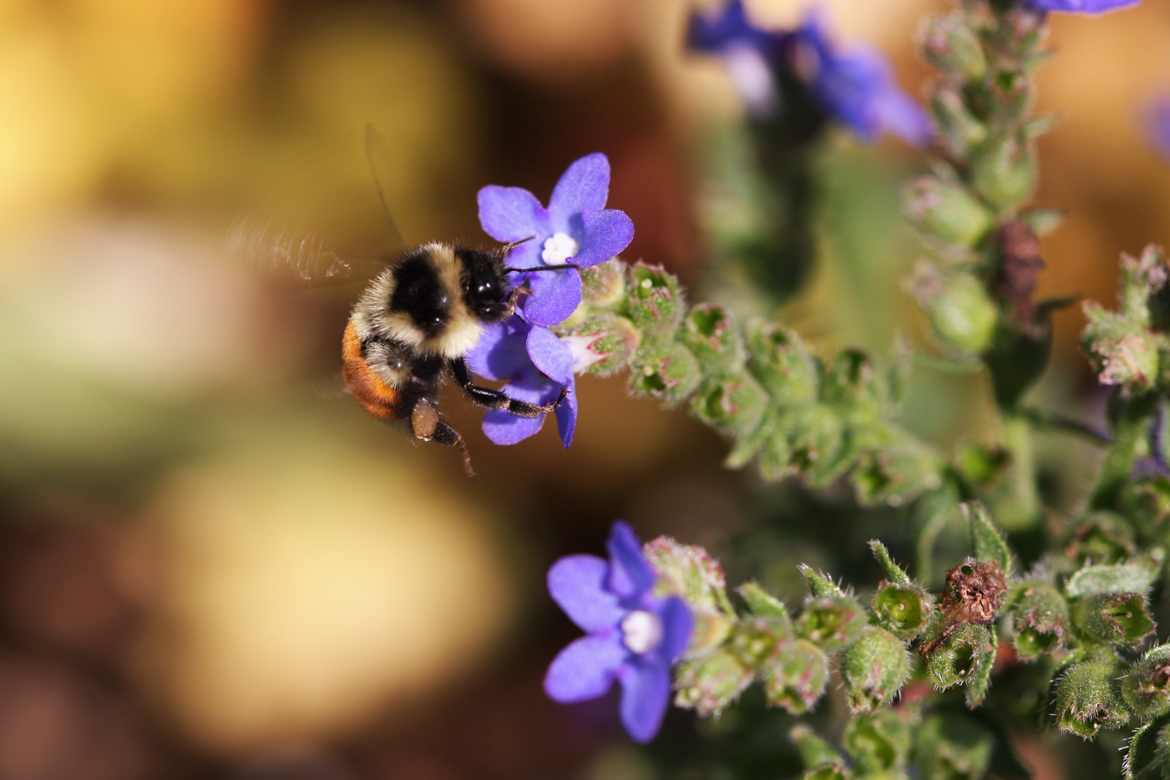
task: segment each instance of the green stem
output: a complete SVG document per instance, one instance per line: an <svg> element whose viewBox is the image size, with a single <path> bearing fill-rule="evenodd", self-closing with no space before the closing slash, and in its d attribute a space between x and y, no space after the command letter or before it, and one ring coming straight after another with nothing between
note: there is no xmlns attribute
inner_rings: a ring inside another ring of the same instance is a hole
<svg viewBox="0 0 1170 780"><path fill-rule="evenodd" d="M1035 459L1032 425L1027 415L1017 410L1004 411L1003 423L1005 444L1011 455L1011 461L1009 478L1012 490L1010 504L1004 508L999 519L1006 530L1015 532L1032 527L1041 520L1041 505L1036 486Z"/></svg>
<svg viewBox="0 0 1170 780"><path fill-rule="evenodd" d="M1147 450L1147 436L1156 410L1156 397L1149 396L1131 399L1116 398L1110 410L1113 430L1113 442L1108 451L1090 499L1090 508L1095 509L1112 509L1117 507L1122 490L1130 480L1135 463Z"/></svg>

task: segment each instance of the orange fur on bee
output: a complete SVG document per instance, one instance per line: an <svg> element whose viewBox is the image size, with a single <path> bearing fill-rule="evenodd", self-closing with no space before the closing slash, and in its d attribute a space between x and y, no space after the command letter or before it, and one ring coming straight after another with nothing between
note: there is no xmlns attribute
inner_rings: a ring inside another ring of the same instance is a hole
<svg viewBox="0 0 1170 780"><path fill-rule="evenodd" d="M363 356L361 342L351 321L347 326L343 336L342 349L343 371L348 390L359 403L373 416L384 419L397 416L397 403L399 399L399 391L372 372Z"/></svg>

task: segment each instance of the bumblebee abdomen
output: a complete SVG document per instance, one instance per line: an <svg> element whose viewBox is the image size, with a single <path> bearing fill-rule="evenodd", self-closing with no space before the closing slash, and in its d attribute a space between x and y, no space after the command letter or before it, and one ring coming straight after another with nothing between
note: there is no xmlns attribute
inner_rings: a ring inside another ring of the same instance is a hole
<svg viewBox="0 0 1170 780"><path fill-rule="evenodd" d="M391 374L389 381L372 367L364 354L365 350L352 321L347 326L343 335L342 346L343 373L348 390L364 409L372 415L381 419L395 418L401 415L402 391Z"/></svg>

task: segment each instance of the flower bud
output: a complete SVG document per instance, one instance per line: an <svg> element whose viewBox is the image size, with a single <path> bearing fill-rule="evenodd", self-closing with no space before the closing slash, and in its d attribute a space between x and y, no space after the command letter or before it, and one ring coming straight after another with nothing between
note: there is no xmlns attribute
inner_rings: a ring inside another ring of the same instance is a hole
<svg viewBox="0 0 1170 780"><path fill-rule="evenodd" d="M909 217L924 232L946 243L967 247L973 246L984 237L993 224L992 214L957 181L947 181L931 176L924 176L917 179L910 184L906 192L906 210Z"/></svg>
<svg viewBox="0 0 1170 780"><path fill-rule="evenodd" d="M863 608L854 598L843 596L809 597L795 623L799 635L815 643L826 652L831 653L844 648L856 640L865 624L866 620Z"/></svg>
<svg viewBox="0 0 1170 780"><path fill-rule="evenodd" d="M939 485L941 470L937 455L905 433L898 432L896 439L864 453L855 464L850 477L858 502L866 506L878 504L898 506Z"/></svg>
<svg viewBox="0 0 1170 780"><path fill-rule="evenodd" d="M765 429L762 425L761 430L767 430L768 434L758 454L758 470L762 478L768 482L776 482L791 475L796 471L792 459L792 449L784 433L776 429L775 417L773 423Z"/></svg>
<svg viewBox="0 0 1170 780"><path fill-rule="evenodd" d="M743 366L745 359L745 348L739 331L729 311L723 307L715 304L698 304L690 309L683 322L680 339L692 352L704 367L707 373L726 372L736 372Z"/></svg>
<svg viewBox="0 0 1170 780"><path fill-rule="evenodd" d="M1008 605L1009 629L1017 656L1024 661L1032 661L1045 654L1060 654L1068 641L1069 624L1068 604L1062 594L1051 584L1039 581L1026 581L1016 586Z"/></svg>
<svg viewBox="0 0 1170 780"><path fill-rule="evenodd" d="M812 404L779 417L777 424L778 431L786 434L791 451L790 459L792 464L813 486L824 487L842 474L850 464L841 458L845 436L844 423L836 410L822 404Z"/></svg>
<svg viewBox="0 0 1170 780"><path fill-rule="evenodd" d="M1132 667L1121 683L1121 690L1126 702L1138 718L1145 720L1160 716L1170 711L1170 645L1161 645L1150 650Z"/></svg>
<svg viewBox="0 0 1170 780"><path fill-rule="evenodd" d="M639 330L651 337L668 338L677 330L685 312L685 303L682 290L677 277L667 272L660 266L652 266L640 262L629 267L627 275L625 313Z"/></svg>
<svg viewBox="0 0 1170 780"><path fill-rule="evenodd" d="M1089 595L1075 600L1072 604L1071 612L1073 623L1078 632L1091 641L1106 642L1121 646L1134 646L1153 633L1155 626L1144 595L1136 593L1107 593Z"/></svg>
<svg viewBox="0 0 1170 780"><path fill-rule="evenodd" d="M993 138L982 144L975 153L971 162L973 175L972 182L976 190L989 202L1003 210L1013 210L1033 197L1036 181L1035 155L1031 144L1013 137L1001 138Z"/></svg>
<svg viewBox="0 0 1170 780"><path fill-rule="evenodd" d="M763 418L770 400L766 392L750 375L745 372L708 381L702 385L691 401L691 409L698 418L715 428L744 435L754 432Z"/></svg>
<svg viewBox="0 0 1170 780"><path fill-rule="evenodd" d="M676 667L675 690L675 705L685 709L693 709L702 717L716 716L739 696L753 681L753 670L730 648L722 647L701 656L683 661Z"/></svg>
<svg viewBox="0 0 1170 780"><path fill-rule="evenodd" d="M956 686L967 686L966 700L969 707L976 707L985 696L996 654L996 646L993 633L987 626L969 623L965 623L953 628L941 628L938 637L923 645L926 661L926 667L933 687L940 691Z"/></svg>
<svg viewBox="0 0 1170 780"><path fill-rule="evenodd" d="M747 345L752 371L775 401L782 404L791 404L814 401L817 397L820 373L818 363L798 335L775 324L759 319L748 324L746 331Z"/></svg>
<svg viewBox="0 0 1170 780"><path fill-rule="evenodd" d="M654 398L668 404L674 404L686 399L695 391L701 379L701 371L698 362L688 349L680 343L670 342L663 346L643 347L631 362L629 382L631 390L635 395Z"/></svg>
<svg viewBox="0 0 1170 780"><path fill-rule="evenodd" d="M1126 516L1134 519L1140 532L1155 539L1167 540L1170 535L1170 480L1163 476L1152 476L1129 481L1123 490L1122 503Z"/></svg>
<svg viewBox="0 0 1170 780"><path fill-rule="evenodd" d="M588 373L600 376L610 376L625 368L639 346L640 334L630 320L611 312L594 312L590 311L581 321L566 328L556 329L562 340L568 344L574 360L573 373Z"/></svg>
<svg viewBox="0 0 1170 780"><path fill-rule="evenodd" d="M1111 652L1097 654L1069 666L1055 683L1054 698L1056 719L1060 730L1087 739L1094 737L1100 728L1117 729L1126 726L1132 715L1123 702L1117 687L1120 671L1117 659Z"/></svg>
<svg viewBox="0 0 1170 780"><path fill-rule="evenodd" d="M791 619L783 602L769 594L756 581L749 581L737 588L737 592L744 601L752 615L758 618L778 621L785 624L791 629Z"/></svg>
<svg viewBox="0 0 1170 780"><path fill-rule="evenodd" d="M953 778L957 780L978 780L985 777L990 767L995 745L994 735L983 726L970 718L956 713L930 715L915 731L915 766L921 778Z"/></svg>
<svg viewBox="0 0 1170 780"><path fill-rule="evenodd" d="M902 640L909 641L915 638L925 630L930 619L934 605L932 597L921 587L911 583L894 583L883 580L879 585L871 603L876 622Z"/></svg>
<svg viewBox="0 0 1170 780"><path fill-rule="evenodd" d="M867 712L890 702L909 678L911 670L911 658L905 644L890 632L877 626L865 626L857 640L844 651L841 663L841 673L848 696L851 712Z"/></svg>
<svg viewBox="0 0 1170 780"><path fill-rule="evenodd" d="M933 267L924 265L917 269L912 284L912 291L929 317L935 334L944 345L957 352L974 355L983 353L992 345L999 317L998 309L980 280L972 274L964 272L952 272L944 274Z"/></svg>
<svg viewBox="0 0 1170 780"><path fill-rule="evenodd" d="M964 14L956 12L946 16L929 19L922 29L921 44L924 55L929 62L939 69L956 75L968 80L980 80L986 71L987 63L978 34L970 27Z"/></svg>
<svg viewBox="0 0 1170 780"><path fill-rule="evenodd" d="M828 656L809 640L796 639L777 644L770 658L762 664L760 674L769 706L780 707L792 714L797 715L810 711L825 692L829 676Z"/></svg>
<svg viewBox="0 0 1170 780"><path fill-rule="evenodd" d="M912 746L912 729L917 719L911 708L902 708L898 710L884 709L869 713L856 715L847 722L842 738L843 746L853 760L857 769L865 773L892 773L904 771Z"/></svg>
<svg viewBox="0 0 1170 780"><path fill-rule="evenodd" d="M722 644L730 634L736 622L736 616L726 593L724 575L721 565L703 547L683 545L671 538L663 536L653 539L644 546L644 553L659 576L654 591L659 596L676 595L684 599L692 613L695 625L687 652L688 656L700 655Z"/></svg>
<svg viewBox="0 0 1170 780"><path fill-rule="evenodd" d="M849 407L853 410L873 412L890 405L893 396L886 375L877 370L873 362L864 352L854 349L845 349L837 355L825 374L822 389L822 402L829 404L838 404Z"/></svg>
<svg viewBox="0 0 1170 780"><path fill-rule="evenodd" d="M936 89L931 99L930 108L939 135L948 150L954 155L965 157L970 149L983 142L987 135L987 128L970 111L964 101L958 85L943 85Z"/></svg>
<svg viewBox="0 0 1170 780"><path fill-rule="evenodd" d="M1104 384L1122 386L1126 395L1137 395L1150 391L1159 377L1159 339L1142 325L1089 301L1083 307L1088 323L1082 335L1082 346L1099 381Z"/></svg>
<svg viewBox="0 0 1170 780"><path fill-rule="evenodd" d="M625 295L625 283L627 271L627 264L620 260L614 259L581 270L582 284L582 298L590 308L601 309L614 309L620 305Z"/></svg>
<svg viewBox="0 0 1170 780"><path fill-rule="evenodd" d="M1065 556L1082 566L1089 563L1102 564L1114 563L1128 559L1136 553L1136 546L1133 530L1126 519L1112 512L1097 511L1079 518L1072 526L1064 546Z"/></svg>
<svg viewBox="0 0 1170 780"><path fill-rule="evenodd" d="M825 778L846 778L851 777L845 768L843 759L829 743L817 735L811 728L804 724L796 724L789 732L789 738L797 748L803 764L809 771L803 776L806 780L810 777ZM829 772L829 774L809 774L813 772ZM831 774L836 767L840 774Z"/></svg>

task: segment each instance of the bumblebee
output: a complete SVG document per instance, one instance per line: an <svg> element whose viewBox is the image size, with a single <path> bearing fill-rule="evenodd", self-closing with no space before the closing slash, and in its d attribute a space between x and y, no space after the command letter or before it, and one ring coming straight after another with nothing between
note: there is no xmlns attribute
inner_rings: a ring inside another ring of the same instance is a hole
<svg viewBox="0 0 1170 780"><path fill-rule="evenodd" d="M407 419L414 438L462 449L466 469L471 473L470 461L463 438L439 413L438 392L443 379L450 374L474 404L524 417L536 417L552 412L565 396L565 392L552 404L539 405L512 399L498 390L473 384L464 356L477 344L485 324L500 322L513 314L517 292L507 281L503 258L513 245L491 253L440 243L428 243L405 253L402 258L371 281L353 308L342 339L343 372L348 391L371 414L380 419Z"/></svg>

